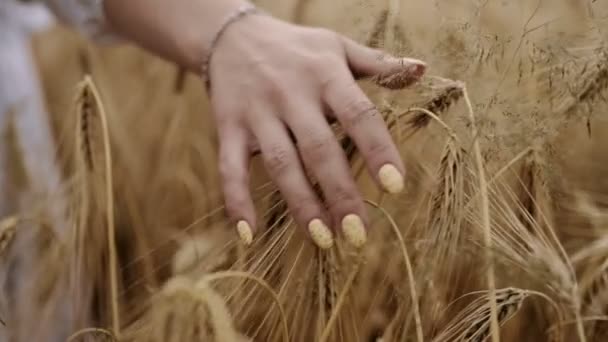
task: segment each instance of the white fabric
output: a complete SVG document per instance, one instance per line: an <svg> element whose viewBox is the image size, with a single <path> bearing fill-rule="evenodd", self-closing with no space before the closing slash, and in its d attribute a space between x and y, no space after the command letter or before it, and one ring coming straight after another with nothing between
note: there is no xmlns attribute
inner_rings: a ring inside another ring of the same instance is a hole
<svg viewBox="0 0 608 342"><path fill-rule="evenodd" d="M25 5L9 0L1 0L0 5L0 76L0 116L7 112L8 106L32 91L31 84L37 81L36 76L32 72L31 58L29 48L29 37L32 32L48 28L53 22L52 16L42 5Z"/></svg>
<svg viewBox="0 0 608 342"><path fill-rule="evenodd" d="M103 0L44 0L52 11L62 20L75 28L88 37L98 42L112 41L117 38L108 27L104 14L103 7Z"/></svg>
<svg viewBox="0 0 608 342"><path fill-rule="evenodd" d="M66 207L61 194L61 174L55 160L55 147L37 71L31 52L30 43L30 34L34 31L45 29L54 22L48 10L39 4L28 4L18 3L13 0L0 0L0 138L0 210L0 215L19 209L23 197L18 198L7 191L13 184L7 173L10 168L7 147L3 138L10 122L13 126L29 184L29 194L42 201L46 200L50 202L51 216L58 229L67 229L64 217Z"/></svg>
<svg viewBox="0 0 608 342"><path fill-rule="evenodd" d="M50 206L56 213L51 213L57 226L65 225L62 219L64 206L60 192L61 174L55 162L55 148L36 68L30 50L30 36L33 32L49 28L56 20L41 2L47 5L58 18L80 32L88 38L97 42L114 41L118 40L107 27L103 12L102 0L42 0L36 1L0 0L0 217L19 208L19 200L8 194L12 184L7 174L9 167L6 146L1 139L7 129L9 122L13 121L31 189L31 193L42 199L51 200L55 204Z"/></svg>
<svg viewBox="0 0 608 342"><path fill-rule="evenodd" d="M55 160L56 150L37 70L31 51L30 37L33 32L49 28L56 20L42 3L26 3L15 0L0 0L0 218L22 209L29 210L43 205L59 238L65 242L70 228L66 210L67 202L62 193L62 174ZM30 236L35 230L23 229L14 242L17 252L6 260L12 262L0 274L0 313L4 319L36 319L36 323L30 326L21 323L22 329L0 329L0 341L65 341L74 321L71 310L72 306L69 296L63 299L61 305L49 305L53 310L38 311L29 299L31 294L28 287L36 269L31 266L37 260L28 253L23 253L22 244L30 242ZM49 0L49 4L58 16L90 38L103 41L107 36L99 1ZM28 191L14 191L15 182L8 173L14 161L6 143L5 134L10 125L13 131L28 184ZM49 324L53 326L53 336L41 335L48 331ZM30 228L25 226L17 228Z"/></svg>

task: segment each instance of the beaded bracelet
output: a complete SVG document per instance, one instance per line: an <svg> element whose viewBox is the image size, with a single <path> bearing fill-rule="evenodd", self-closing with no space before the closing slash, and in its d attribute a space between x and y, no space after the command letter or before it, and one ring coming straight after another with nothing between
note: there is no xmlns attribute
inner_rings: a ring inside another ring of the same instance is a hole
<svg viewBox="0 0 608 342"><path fill-rule="evenodd" d="M208 54L204 60L201 69L201 75L207 87L209 88L210 79L209 72L209 66L213 53L214 49L222 35L229 26L233 23L246 16L250 14L258 14L262 12L256 7L252 4L245 4L236 9L235 11L230 13L224 20L222 24L219 29L213 37L209 46L208 50Z"/></svg>

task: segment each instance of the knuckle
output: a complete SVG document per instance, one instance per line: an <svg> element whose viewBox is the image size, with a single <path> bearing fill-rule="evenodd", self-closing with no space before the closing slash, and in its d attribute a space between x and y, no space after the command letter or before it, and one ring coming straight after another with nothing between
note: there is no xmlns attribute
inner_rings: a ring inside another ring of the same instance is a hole
<svg viewBox="0 0 608 342"><path fill-rule="evenodd" d="M233 167L232 163L230 163L227 156L223 155L220 158L218 168L219 174L222 180L225 182L229 183L233 183L233 181L235 177L235 171L234 173L235 168Z"/></svg>
<svg viewBox="0 0 608 342"><path fill-rule="evenodd" d="M334 41L339 42L339 38L340 38L339 34L327 28L321 27L312 27L314 28L310 28L310 32L318 37L331 41Z"/></svg>
<svg viewBox="0 0 608 342"><path fill-rule="evenodd" d="M338 86L340 78L340 73L335 68L329 69L328 65L328 70L323 74L321 75L320 80L320 86L322 90L326 94L331 97L336 90L341 88ZM338 65L340 64L332 64L332 66ZM339 61L336 63L340 63Z"/></svg>
<svg viewBox="0 0 608 342"><path fill-rule="evenodd" d="M318 73L323 72L325 73L336 69L337 66L346 62L343 51L341 36L337 33L331 30L324 28L310 28L310 37L314 39L307 40L315 43L310 47L313 52L307 55L308 66Z"/></svg>
<svg viewBox="0 0 608 342"><path fill-rule="evenodd" d="M318 217L319 213L319 206L318 202L316 198L306 196L302 196L297 199L291 206L290 208L292 215L296 220L304 222L314 217Z"/></svg>
<svg viewBox="0 0 608 342"><path fill-rule="evenodd" d="M218 165L218 169L219 175L223 183L225 188L228 188L236 190L248 183L249 179L249 174L243 170L243 169L237 162L226 156L221 156Z"/></svg>
<svg viewBox="0 0 608 342"><path fill-rule="evenodd" d="M339 212L346 211L351 211L348 209L354 209L359 207L360 198L358 194L355 190L354 186L348 186L342 185L334 190L331 195L327 198L326 203L329 209L333 211Z"/></svg>
<svg viewBox="0 0 608 342"><path fill-rule="evenodd" d="M311 133L306 139L302 141L301 148L301 153L304 160L308 163L319 163L327 160L328 152L331 151L332 141L335 137L330 134L319 134Z"/></svg>
<svg viewBox="0 0 608 342"><path fill-rule="evenodd" d="M220 161L218 168L219 174L221 178L224 182L229 182L233 176L230 170L232 170L231 169L228 163Z"/></svg>
<svg viewBox="0 0 608 342"><path fill-rule="evenodd" d="M248 68L252 74L257 75L263 76L264 75L272 74L272 72L271 63L264 58L255 57L248 60Z"/></svg>
<svg viewBox="0 0 608 342"><path fill-rule="evenodd" d="M248 205L246 197L243 195L239 195L233 192L232 193L228 192L225 197L225 208L227 213L229 217L238 217L243 210Z"/></svg>
<svg viewBox="0 0 608 342"><path fill-rule="evenodd" d="M259 154L261 150L260 147L259 143L255 140L249 140L247 144L248 152L249 150L250 154L255 155Z"/></svg>
<svg viewBox="0 0 608 342"><path fill-rule="evenodd" d="M214 115L214 119L217 127L220 134L225 135L229 135L238 127L238 123L241 118L244 111L239 108L233 108L229 109L218 109L213 111Z"/></svg>
<svg viewBox="0 0 608 342"><path fill-rule="evenodd" d="M224 198L226 209L229 213L234 213L238 212L249 205L249 199L248 192L247 181L244 176L239 175L237 176L231 175L229 176L223 176L223 188ZM227 173L231 173L231 171L227 171Z"/></svg>
<svg viewBox="0 0 608 342"><path fill-rule="evenodd" d="M344 43L343 36L336 32L332 30L324 28L322 28L320 33L326 40L331 47L332 47L342 55L344 55Z"/></svg>
<svg viewBox="0 0 608 342"><path fill-rule="evenodd" d="M329 83L335 79L336 71L336 66L346 63L344 60L339 59L335 53L327 52L313 54L307 57L302 66L302 71L307 75L312 76L317 83L320 83L322 90Z"/></svg>
<svg viewBox="0 0 608 342"><path fill-rule="evenodd" d="M326 67L329 62L330 58L324 55L311 55L306 58L302 64L302 70L306 75L310 75L319 76L326 72Z"/></svg>
<svg viewBox="0 0 608 342"><path fill-rule="evenodd" d="M283 101L287 96L285 93L284 89L286 89L282 84L282 82L279 77L273 76L267 76L262 79L256 86L260 90L258 90L261 94L262 97L272 99L276 101L280 100Z"/></svg>
<svg viewBox="0 0 608 342"><path fill-rule="evenodd" d="M274 97L283 95L283 80L279 74L276 67L272 67L268 62L260 61L252 62L251 69L251 73L256 76L257 81L255 84L255 88L260 93L265 96L269 96Z"/></svg>
<svg viewBox="0 0 608 342"><path fill-rule="evenodd" d="M366 149L365 153L370 156L374 158L381 159L387 159L387 158L393 150L392 144L388 142L384 141L380 139L372 139L365 148Z"/></svg>
<svg viewBox="0 0 608 342"><path fill-rule="evenodd" d="M279 145L275 145L270 148L270 150L264 155L264 159L266 167L269 172L274 175L278 175L282 174L290 167L291 163L290 153L286 147Z"/></svg>
<svg viewBox="0 0 608 342"><path fill-rule="evenodd" d="M337 113L338 117L341 118L342 124L345 130L349 131L356 128L377 117L379 113L374 104L367 99L350 99L345 101L340 113Z"/></svg>

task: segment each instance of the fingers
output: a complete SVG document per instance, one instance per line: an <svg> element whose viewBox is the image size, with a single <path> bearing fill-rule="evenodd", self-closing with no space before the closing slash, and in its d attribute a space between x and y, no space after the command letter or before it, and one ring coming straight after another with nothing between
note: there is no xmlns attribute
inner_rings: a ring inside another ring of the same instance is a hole
<svg viewBox="0 0 608 342"><path fill-rule="evenodd" d="M347 38L343 38L344 45L347 59L352 72L357 77L369 77L373 76L376 83L383 87L391 89L401 89L409 86L418 81L423 75L426 70L426 64L420 60L408 58L398 58L387 55L382 51L361 45Z"/></svg>
<svg viewBox="0 0 608 342"><path fill-rule="evenodd" d="M364 204L355 183L348 163L343 150L323 115L321 108L317 108L313 105L302 102L302 103L292 105L286 120L293 132L298 142L298 148L302 159L308 170L312 172L322 188L325 201L335 223L340 222L345 238L356 247L360 247L367 241L367 236L364 223L366 218Z"/></svg>
<svg viewBox="0 0 608 342"><path fill-rule="evenodd" d="M344 70L336 77L326 84L326 88L324 92L324 100L331 109L343 128L353 140L366 162L369 171L386 191L393 194L401 192L404 186L404 174L405 170L397 148L394 143L390 134L380 113L357 84L348 71Z"/></svg>
<svg viewBox="0 0 608 342"><path fill-rule="evenodd" d="M278 187L287 203L291 213L298 226L307 228L312 239L320 248L327 249L333 247L333 235L326 222L324 211L305 174L296 149L283 123L271 113L267 113L261 118L250 123L254 133L257 138L261 149L264 162L269 175Z"/></svg>
<svg viewBox="0 0 608 342"><path fill-rule="evenodd" d="M236 223L236 228L240 238L245 245L249 245L253 242L254 227L256 226L255 217L255 210L249 187L249 148L247 142L247 137L245 129L241 127L226 127L220 131L219 168L222 184L226 211L231 220Z"/></svg>
<svg viewBox="0 0 608 342"><path fill-rule="evenodd" d="M255 45L268 47L252 51L261 54L243 65L240 73L226 68L225 75L239 75L230 81L223 79L224 88L216 84L215 88L233 92L236 86L243 95L236 101L228 101L213 94L214 107L246 106L245 112L229 111L236 115L218 116L221 122L240 122L234 128L221 130L220 164L227 212L236 223L239 234L245 243L251 243L255 226L255 212L249 189L248 165L250 154L260 150L269 174L285 199L298 226L306 227L315 243L322 248L330 248L333 244L333 235L328 225L339 221L346 238L354 245L361 246L366 239L364 206L343 151L324 117L322 109L327 105L346 132L355 143L375 180L389 193L399 193L404 187L404 166L381 115L356 83L354 77L373 77L376 83L386 88L397 89L410 85L422 76L427 66L421 61L388 57L379 51L365 47L345 38L337 38L337 34L311 30L305 30L295 36L302 38L296 46L268 52L281 44ZM319 181L331 217L329 217L306 175L305 168ZM255 104L267 104L269 108L280 108L286 112L260 111L245 103L248 99ZM325 103L318 103L321 96ZM246 73L247 81L241 80ZM348 65L341 63L346 58ZM256 141L258 145L247 142Z"/></svg>

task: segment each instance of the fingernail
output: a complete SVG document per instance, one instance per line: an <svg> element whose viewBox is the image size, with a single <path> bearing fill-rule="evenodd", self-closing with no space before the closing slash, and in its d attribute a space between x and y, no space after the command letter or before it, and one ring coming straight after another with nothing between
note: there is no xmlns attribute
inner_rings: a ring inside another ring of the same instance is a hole
<svg viewBox="0 0 608 342"><path fill-rule="evenodd" d="M424 61L412 58L401 58L401 64L404 65L415 65L419 66L426 67L427 65Z"/></svg>
<svg viewBox="0 0 608 342"><path fill-rule="evenodd" d="M237 231L240 238L243 243L247 246L251 244L253 239L253 235L252 230L248 222L242 220L237 223Z"/></svg>
<svg viewBox="0 0 608 342"><path fill-rule="evenodd" d="M404 62L404 64L409 72L411 77L414 78L418 79L423 76L427 68L427 64L419 60L406 58Z"/></svg>
<svg viewBox="0 0 608 342"><path fill-rule="evenodd" d="M396 59L399 67L393 67L390 71L377 75L374 79L375 83L380 86L392 90L399 90L410 86L419 81L420 79L426 71L426 64L423 62L415 59L407 58Z"/></svg>
<svg viewBox="0 0 608 342"><path fill-rule="evenodd" d="M362 220L358 215L354 214L350 214L345 216L342 220L342 229L345 237L348 242L355 247L358 248L362 247L367 241L367 233Z"/></svg>
<svg viewBox="0 0 608 342"><path fill-rule="evenodd" d="M331 232L327 226L319 219L314 219L309 223L308 228L309 232L312 239L316 245L323 249L330 249L333 245L333 237Z"/></svg>
<svg viewBox="0 0 608 342"><path fill-rule="evenodd" d="M412 67L420 68L420 67L424 69L425 68L427 67L427 63L421 60L413 58L405 57L394 57L392 56L386 60L390 62L390 63L397 64L403 67L411 68Z"/></svg>
<svg viewBox="0 0 608 342"><path fill-rule="evenodd" d="M404 180L402 175L394 165L390 164L386 164L381 167L378 173L379 180L385 191L394 194L400 193L404 187Z"/></svg>

